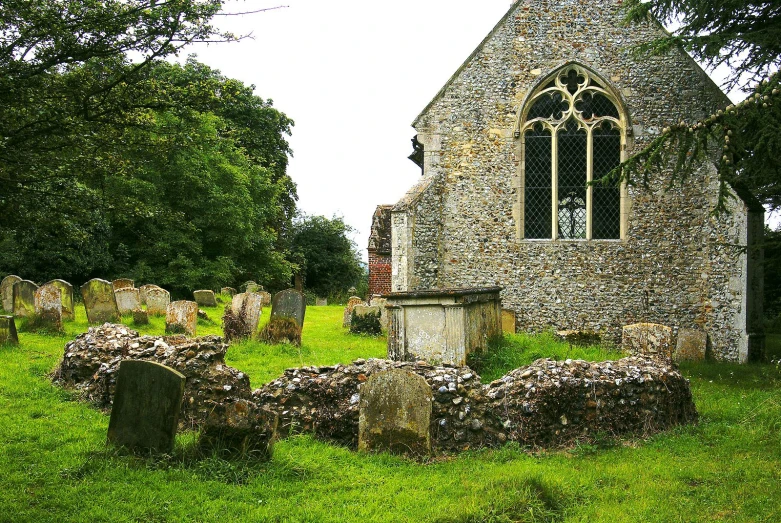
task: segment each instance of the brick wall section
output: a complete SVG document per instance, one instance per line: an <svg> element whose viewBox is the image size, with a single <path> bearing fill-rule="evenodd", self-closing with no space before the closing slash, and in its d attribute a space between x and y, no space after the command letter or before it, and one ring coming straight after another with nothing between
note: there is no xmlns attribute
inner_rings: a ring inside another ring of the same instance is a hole
<svg viewBox="0 0 781 523"><path fill-rule="evenodd" d="M393 291L438 287L503 286L503 306L515 310L520 329L538 331L547 328L593 330L618 341L623 325L640 321L703 329L711 336L714 356L723 360L746 361L750 343L746 314L754 298L748 293L747 259L741 247L747 245L748 208L739 198L732 201L730 215L710 216L717 194L717 177L712 164L706 162L682 189L667 190L669 172L652 178L649 187L633 186L628 190L627 238L616 241L534 241L520 239L520 143L514 134L523 101L545 78L570 62L593 70L620 98L629 119L628 155L643 148L668 125L682 121L695 122L730 102L688 55L675 51L665 56L635 58L630 49L665 33L657 22L625 26L619 0L519 0L413 123L424 149L424 178L393 209Z"/></svg>
<svg viewBox="0 0 781 523"><path fill-rule="evenodd" d="M378 254L370 252L369 255L369 295L382 294L386 294L391 292L391 254Z"/></svg>
<svg viewBox="0 0 781 523"><path fill-rule="evenodd" d="M369 262L369 295L386 294L392 292L391 281L392 258L391 235L391 215L392 205L378 205L372 218L372 226L367 250Z"/></svg>

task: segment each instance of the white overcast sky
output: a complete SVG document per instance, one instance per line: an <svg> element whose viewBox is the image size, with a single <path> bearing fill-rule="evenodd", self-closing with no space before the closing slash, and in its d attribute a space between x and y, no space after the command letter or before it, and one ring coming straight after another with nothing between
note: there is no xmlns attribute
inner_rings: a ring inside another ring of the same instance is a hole
<svg viewBox="0 0 781 523"><path fill-rule="evenodd" d="M298 185L299 208L308 215L341 216L356 232L353 237L364 260L373 210L379 204L394 204L420 178L420 169L406 158L412 152L411 139L415 135L411 122L509 9L511 0L397 0L379 3L365 0L235 0L227 3L224 12L240 12L285 5L289 7L256 14L216 17L217 25L238 35L253 35L239 42L191 46L184 51L182 59L189 53L197 53L198 59L228 76L256 86L256 95L273 100L274 106L296 122L289 140L294 153L287 172Z"/></svg>

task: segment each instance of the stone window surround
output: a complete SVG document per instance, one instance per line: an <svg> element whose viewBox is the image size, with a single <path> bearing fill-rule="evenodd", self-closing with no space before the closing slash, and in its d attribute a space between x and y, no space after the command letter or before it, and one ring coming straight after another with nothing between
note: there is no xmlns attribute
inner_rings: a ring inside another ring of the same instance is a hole
<svg viewBox="0 0 781 523"><path fill-rule="evenodd" d="M552 238L528 239L524 237L524 184L525 172L524 149L524 132L527 125L526 117L535 99L545 88L550 81L571 70L588 78L592 78L602 86L598 91L606 96L618 109L619 119L612 122L620 132L620 158L623 162L627 157L627 149L632 146L632 130L625 104L617 89L604 77L585 65L574 62L569 62L554 68L534 83L521 104L513 135L515 139L515 153L519 159L514 185L518 195L513 214L516 222L516 242L521 243L574 243L592 242L607 243L618 243L625 242L627 238L628 218L630 204L627 185L623 183L620 188L620 237L615 239L593 239L591 230L592 212L592 190L590 186L587 191L587 231L586 238L563 239L558 237L558 228L556 224L559 216L555 205L553 209ZM589 161L588 180L591 181L592 169ZM552 180L554 189L557 180ZM552 197L556 197L555 190Z"/></svg>

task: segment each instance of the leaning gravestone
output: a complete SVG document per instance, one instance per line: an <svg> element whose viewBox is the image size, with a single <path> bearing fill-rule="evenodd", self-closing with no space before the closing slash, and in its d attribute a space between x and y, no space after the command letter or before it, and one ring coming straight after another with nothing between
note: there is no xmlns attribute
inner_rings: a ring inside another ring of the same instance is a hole
<svg viewBox="0 0 781 523"><path fill-rule="evenodd" d="M2 301L0 305L2 309L9 313L13 313L13 285L23 279L15 275L7 275L0 283L0 298Z"/></svg>
<svg viewBox="0 0 781 523"><path fill-rule="evenodd" d="M60 289L52 284L46 284L36 289L34 296L34 301L35 313L41 326L58 331L62 331L62 326L63 312Z"/></svg>
<svg viewBox="0 0 781 523"><path fill-rule="evenodd" d="M387 303L387 299L379 297L375 297L370 300L369 306L379 307L380 315L380 321L381 327L383 332L387 333L389 326L390 318L388 310L386 307Z"/></svg>
<svg viewBox="0 0 781 523"><path fill-rule="evenodd" d="M676 348L672 358L677 362L688 361L700 362L704 361L706 357L708 336L706 332L698 329L682 328L678 332Z"/></svg>
<svg viewBox="0 0 781 523"><path fill-rule="evenodd" d="M52 285L59 289L61 297L62 313L63 319L67 320L71 320L75 318L74 301L74 295L73 286L69 283L60 279L55 279L44 285Z"/></svg>
<svg viewBox="0 0 781 523"><path fill-rule="evenodd" d="M193 293L195 302L200 306L209 307L216 307L217 305L215 294L212 290L197 290Z"/></svg>
<svg viewBox="0 0 781 523"><path fill-rule="evenodd" d="M170 453L173 449L185 384L185 376L171 368L154 362L134 360L125 360L120 363L108 432L108 442L134 450Z"/></svg>
<svg viewBox="0 0 781 523"><path fill-rule="evenodd" d="M262 311L262 298L259 293L239 293L232 298L231 308L234 315L241 318L245 326L245 331L251 336L256 332Z"/></svg>
<svg viewBox="0 0 781 523"><path fill-rule="evenodd" d="M352 314L353 308L357 305L363 305L364 303L362 299L355 296L351 296L348 300L347 305L344 311L343 320L343 327L349 327L351 323Z"/></svg>
<svg viewBox="0 0 781 523"><path fill-rule="evenodd" d="M114 291L118 309L121 315L131 314L133 310L139 309L141 306L139 291L139 289L128 287L123 287Z"/></svg>
<svg viewBox="0 0 781 523"><path fill-rule="evenodd" d="M270 293L262 290L255 293L261 297L261 300L262 306L270 306L272 302L272 297Z"/></svg>
<svg viewBox="0 0 781 523"><path fill-rule="evenodd" d="M32 316L35 312L35 291L39 288L36 284L28 280L22 280L17 282L13 286L13 315L16 317L25 317Z"/></svg>
<svg viewBox="0 0 781 523"><path fill-rule="evenodd" d="M156 285L152 284L145 284L139 288L139 298L142 305L147 305L147 292L152 289L159 289L160 287Z"/></svg>
<svg viewBox="0 0 781 523"><path fill-rule="evenodd" d="M422 376L409 371L398 369L392 369L374 374L360 388L359 433L358 446L360 450L385 450L395 453L409 453L419 455L429 454L431 450L430 424L433 396L430 386Z"/></svg>
<svg viewBox="0 0 781 523"><path fill-rule="evenodd" d="M18 337L15 325L14 317L9 315L0 315L0 345L6 344L15 345L19 345Z"/></svg>
<svg viewBox="0 0 781 523"><path fill-rule="evenodd" d="M167 290L157 287L148 289L146 293L146 302L148 314L158 316L166 315L168 307L170 303L170 294Z"/></svg>
<svg viewBox="0 0 781 523"><path fill-rule="evenodd" d="M253 281L249 281L244 283L241 287L245 293L255 293L260 291L264 289L263 288L262 286Z"/></svg>
<svg viewBox="0 0 781 523"><path fill-rule="evenodd" d="M197 327L198 311L198 304L192 301L182 300L171 302L168 306L166 314L166 332L174 334L183 333L191 336L195 336Z"/></svg>
<svg viewBox="0 0 781 523"><path fill-rule="evenodd" d="M302 293L293 289L287 289L276 294L272 301L271 319L280 318L289 318L294 320L300 329L303 327L306 306L306 302Z"/></svg>
<svg viewBox="0 0 781 523"><path fill-rule="evenodd" d="M226 295L227 295L232 297L237 294L237 290L231 287L222 287L220 293Z"/></svg>
<svg viewBox="0 0 781 523"><path fill-rule="evenodd" d="M622 332L622 350L626 353L635 356L658 357L665 359L672 359L672 328L663 325L651 323L639 323L630 325L624 326Z"/></svg>
<svg viewBox="0 0 781 523"><path fill-rule="evenodd" d="M134 280L123 278L113 280L112 285L114 291L118 290L122 288L134 288Z"/></svg>
<svg viewBox="0 0 781 523"><path fill-rule="evenodd" d="M112 283L105 280L95 278L82 285L80 289L83 299L89 323L120 322L120 316Z"/></svg>

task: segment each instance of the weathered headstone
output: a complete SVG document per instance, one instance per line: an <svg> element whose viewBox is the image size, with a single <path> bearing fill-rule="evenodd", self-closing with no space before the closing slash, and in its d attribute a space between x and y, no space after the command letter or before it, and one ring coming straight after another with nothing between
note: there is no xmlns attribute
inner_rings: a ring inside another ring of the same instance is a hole
<svg viewBox="0 0 781 523"><path fill-rule="evenodd" d="M51 284L46 284L35 290L34 299L35 314L39 323L39 326L58 331L62 331L62 322L63 314L60 289Z"/></svg>
<svg viewBox="0 0 781 523"><path fill-rule="evenodd" d="M624 326L622 332L622 350L628 354L637 356L658 357L668 359L672 359L672 328L663 325L651 323L640 323L636 324Z"/></svg>
<svg viewBox="0 0 781 523"><path fill-rule="evenodd" d="M139 288L139 298L142 305L147 305L147 292L152 289L159 289L160 287L156 285L152 284L145 284Z"/></svg>
<svg viewBox="0 0 781 523"><path fill-rule="evenodd" d="M185 376L171 368L153 362L134 360L124 360L120 364L108 431L108 442L134 450L170 453L173 449L185 385Z"/></svg>
<svg viewBox="0 0 781 523"><path fill-rule="evenodd" d="M167 290L157 287L148 289L146 293L146 302L148 314L157 316L166 315L168 307L170 303L170 294Z"/></svg>
<svg viewBox="0 0 781 523"><path fill-rule="evenodd" d="M344 311L343 320L343 327L349 327L351 323L352 313L353 309L356 305L360 305L364 304L363 300L356 296L351 296L348 300L347 305Z"/></svg>
<svg viewBox="0 0 781 523"><path fill-rule="evenodd" d="M39 288L34 282L27 280L21 280L13 284L13 315L16 317L25 317L32 316L35 312L35 291Z"/></svg>
<svg viewBox="0 0 781 523"><path fill-rule="evenodd" d="M222 287L220 293L226 295L227 295L232 297L237 294L237 290L231 287Z"/></svg>
<svg viewBox="0 0 781 523"><path fill-rule="evenodd" d="M168 305L166 316L166 332L174 334L183 333L191 336L195 336L197 327L198 311L198 304L192 301L181 300L172 302Z"/></svg>
<svg viewBox="0 0 781 523"><path fill-rule="evenodd" d="M387 300L378 296L374 296L370 301L370 306L374 306L379 307L380 315L380 321L381 327L383 332L387 332L389 327L389 315L388 311L386 307L387 303Z"/></svg>
<svg viewBox="0 0 781 523"><path fill-rule="evenodd" d="M269 292L261 290L255 293L261 296L261 302L262 306L270 306L272 302L272 296Z"/></svg>
<svg viewBox="0 0 781 523"><path fill-rule="evenodd" d="M133 310L141 308L139 289L128 287L124 287L114 291L118 309L121 315L131 314Z"/></svg>
<svg viewBox="0 0 781 523"><path fill-rule="evenodd" d="M516 314L514 310L508 309L502 309L501 312L502 329L503 333L516 334Z"/></svg>
<svg viewBox="0 0 781 523"><path fill-rule="evenodd" d="M245 324L246 330L250 336L256 332L262 312L262 296L258 293L242 293L235 295L232 299L231 308L234 314L241 318Z"/></svg>
<svg viewBox="0 0 781 523"><path fill-rule="evenodd" d="M13 285L17 282L22 281L22 278L15 275L7 275L0 283L0 298L2 301L0 305L5 312L12 313L13 311Z"/></svg>
<svg viewBox="0 0 781 523"><path fill-rule="evenodd" d="M289 318L294 320L300 329L303 327L306 306L306 302L302 293L294 289L288 289L279 292L273 297L272 304L271 319L278 318Z"/></svg>
<svg viewBox="0 0 781 523"><path fill-rule="evenodd" d="M129 279L125 278L121 278L119 279L113 280L112 285L114 291L118 290L122 288L134 288L134 280Z"/></svg>
<svg viewBox="0 0 781 523"><path fill-rule="evenodd" d="M217 305L215 294L212 290L197 290L193 292L194 300L199 306L212 307L216 307Z"/></svg>
<svg viewBox="0 0 781 523"><path fill-rule="evenodd" d="M409 371L398 369L392 369L372 375L360 388L359 435L358 445L360 450L385 450L395 453L407 453L419 455L429 454L431 450L430 421L431 419L433 395L430 387L422 376Z"/></svg>
<svg viewBox="0 0 781 523"><path fill-rule="evenodd" d="M253 281L249 281L244 283L241 287L245 293L255 293L264 289L263 288L262 286Z"/></svg>
<svg viewBox="0 0 781 523"><path fill-rule="evenodd" d="M317 296L315 305L318 306L327 306L328 304L327 298L322 298L318 297Z"/></svg>
<svg viewBox="0 0 781 523"><path fill-rule="evenodd" d="M708 336L706 332L699 329L681 328L678 333L677 343L673 358L675 362L690 361L700 362L704 361L706 357Z"/></svg>
<svg viewBox="0 0 781 523"><path fill-rule="evenodd" d="M60 279L56 279L47 283L46 285L53 285L59 289L61 297L62 313L63 319L67 320L71 320L75 318L74 301L74 295L73 286L69 283Z"/></svg>
<svg viewBox="0 0 781 523"><path fill-rule="evenodd" d="M147 311L139 308L132 311L133 317L133 323L136 325L145 325L149 324L149 319Z"/></svg>
<svg viewBox="0 0 781 523"><path fill-rule="evenodd" d="M6 344L19 345L18 337L16 329L14 317L10 315L0 315L0 345Z"/></svg>
<svg viewBox="0 0 781 523"><path fill-rule="evenodd" d="M110 281L95 278L82 285L80 289L83 299L89 323L119 322L120 316L116 301L114 289Z"/></svg>

